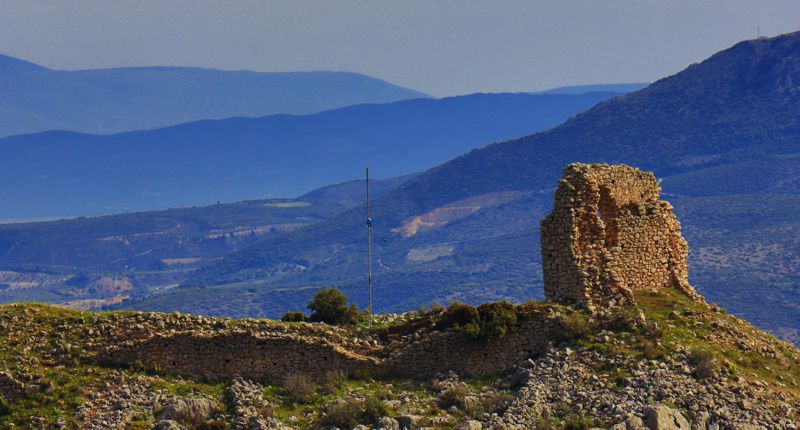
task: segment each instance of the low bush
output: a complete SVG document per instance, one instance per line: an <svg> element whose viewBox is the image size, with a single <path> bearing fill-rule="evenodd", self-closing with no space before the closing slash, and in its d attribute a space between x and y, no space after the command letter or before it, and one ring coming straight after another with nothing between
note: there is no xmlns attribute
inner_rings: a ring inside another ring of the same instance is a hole
<svg viewBox="0 0 800 430"><path fill-rule="evenodd" d="M380 419L381 418L388 415L388 409L385 402L377 396L367 396L363 403L363 422L371 424L377 424Z"/></svg>
<svg viewBox="0 0 800 430"><path fill-rule="evenodd" d="M503 337L517 324L517 314L514 305L505 301L500 302L486 303L479 305L477 309L480 317L479 328L477 335L478 338L486 339L490 338Z"/></svg>
<svg viewBox="0 0 800 430"><path fill-rule="evenodd" d="M689 362L695 366L694 374L697 379L704 379L713 377L716 369L715 361L713 356L710 352L700 349L693 349L689 355Z"/></svg>
<svg viewBox="0 0 800 430"><path fill-rule="evenodd" d="M347 380L347 376L344 371L340 370L327 371L324 377L322 385L323 391L327 394L332 394L336 392L344 386Z"/></svg>
<svg viewBox="0 0 800 430"><path fill-rule="evenodd" d="M437 323L437 328L462 332L474 339L487 339L505 336L510 329L518 323L517 309L509 302L502 301L480 304L477 308L460 302L453 302L442 314Z"/></svg>
<svg viewBox="0 0 800 430"><path fill-rule="evenodd" d="M307 318L305 314L301 312L288 312L281 317L281 321L286 322L304 322L308 319Z"/></svg>
<svg viewBox="0 0 800 430"><path fill-rule="evenodd" d="M318 291L314 296L307 306L312 312L309 320L317 322L323 322L336 325L355 325L364 317L358 310L355 305L348 306L348 299L342 291L336 288L326 288Z"/></svg>
<svg viewBox="0 0 800 430"><path fill-rule="evenodd" d="M469 394L469 389L466 384L460 383L454 383L440 393L438 400L439 404L444 409L454 406L463 409L465 397Z"/></svg>
<svg viewBox="0 0 800 430"><path fill-rule="evenodd" d="M655 360L663 358L667 354L664 348L660 346L655 342L651 340L644 340L642 343L643 354L645 358L651 360Z"/></svg>
<svg viewBox="0 0 800 430"><path fill-rule="evenodd" d="M308 374L302 373L293 373L286 376L284 380L283 387L287 394L296 402L307 402L312 399L316 391L317 387L312 378Z"/></svg>
<svg viewBox="0 0 800 430"><path fill-rule="evenodd" d="M589 317L581 313L576 312L562 317L560 322L561 322L562 329L561 336L563 340L572 340L584 338L593 332L593 325L590 320Z"/></svg>
<svg viewBox="0 0 800 430"><path fill-rule="evenodd" d="M479 314L477 308L457 301L450 304L442 314L441 317L437 322L437 329L452 329L457 331L464 327L474 324L479 320Z"/></svg>
<svg viewBox="0 0 800 430"><path fill-rule="evenodd" d="M559 430L560 427L557 421L551 418L547 419L541 417L537 422L535 426L535 430Z"/></svg>
<svg viewBox="0 0 800 430"><path fill-rule="evenodd" d="M588 430L595 427L594 420L589 417L581 415L577 415L573 414L566 417L564 421L563 430Z"/></svg>
<svg viewBox="0 0 800 430"><path fill-rule="evenodd" d="M351 429L358 425L364 413L364 405L362 401L352 398L346 398L330 404L325 408L320 424L326 426Z"/></svg>
<svg viewBox="0 0 800 430"><path fill-rule="evenodd" d="M473 419L481 419L484 414L502 414L508 407L514 399L513 395L507 392L499 392L493 391L484 394L476 398L476 401L472 402L465 402L464 412Z"/></svg>
<svg viewBox="0 0 800 430"><path fill-rule="evenodd" d="M11 410L11 407L9 402L8 401L4 396L0 395L0 416L4 416L10 414Z"/></svg>

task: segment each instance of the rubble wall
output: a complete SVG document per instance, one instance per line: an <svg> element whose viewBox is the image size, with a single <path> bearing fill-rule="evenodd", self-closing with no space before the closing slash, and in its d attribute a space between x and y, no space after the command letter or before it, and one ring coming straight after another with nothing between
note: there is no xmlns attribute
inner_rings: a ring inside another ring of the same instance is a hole
<svg viewBox="0 0 800 430"><path fill-rule="evenodd" d="M376 372L376 359L353 353L326 342L322 339L309 339L287 336L263 337L249 333L222 333L218 335L197 335L190 333L181 333L173 336L158 336L100 352L97 359L102 365L125 366L137 363L163 374L176 375L207 381L228 379L239 376L260 381L277 382L294 373L302 373L321 378L329 371L338 369L348 372Z"/></svg>
<svg viewBox="0 0 800 430"><path fill-rule="evenodd" d="M678 288L695 299L702 300L688 283L687 257L688 247L680 232L680 224L675 217L670 204L659 199L660 188L654 175L626 165L588 164L574 163L566 167L556 192L553 211L541 222L541 245L545 295L549 300L593 308L632 299L632 292L637 289L650 288Z"/></svg>
<svg viewBox="0 0 800 430"><path fill-rule="evenodd" d="M321 380L329 371L339 370L352 374L380 375L413 378L426 378L450 371L463 375L478 377L499 374L544 351L561 332L558 315L548 307L527 317L503 337L487 340L472 339L460 332L446 331L434 331L398 344L385 346L368 355L360 354L321 337L275 336L263 337L244 332L212 334L186 332L168 336L157 335L103 349L96 354L94 361L102 365L120 367L141 366L159 373L207 381L223 380L238 377L269 383L280 382L289 374L304 373Z"/></svg>

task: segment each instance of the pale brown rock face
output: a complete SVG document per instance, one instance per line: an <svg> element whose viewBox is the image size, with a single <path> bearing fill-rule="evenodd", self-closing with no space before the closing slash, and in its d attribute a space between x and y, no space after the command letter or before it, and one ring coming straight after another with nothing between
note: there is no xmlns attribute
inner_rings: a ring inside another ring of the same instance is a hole
<svg viewBox="0 0 800 430"><path fill-rule="evenodd" d="M689 284L686 259L689 247L680 232L680 224L675 217L668 202L660 200L658 182L654 175L626 165L588 164L573 163L565 168L555 196L554 210L541 222L541 240L545 295L548 300L592 308L605 305L610 301L632 300L633 290L653 288L678 288L696 300L703 300Z"/></svg>

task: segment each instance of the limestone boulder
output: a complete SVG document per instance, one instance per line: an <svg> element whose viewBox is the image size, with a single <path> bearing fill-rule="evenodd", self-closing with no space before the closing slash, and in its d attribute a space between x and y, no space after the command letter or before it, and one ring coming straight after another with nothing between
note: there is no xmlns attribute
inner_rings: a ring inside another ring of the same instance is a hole
<svg viewBox="0 0 800 430"><path fill-rule="evenodd" d="M170 420L187 425L191 427L197 427L204 423L215 415L220 406L216 401L204 398L193 398L187 399L173 398L166 401L163 406L163 410L158 416L159 421L166 421Z"/></svg>
<svg viewBox="0 0 800 430"><path fill-rule="evenodd" d="M646 427L651 430L690 430L690 425L686 418L678 411L663 405L650 406L644 410L645 420L644 419Z"/></svg>

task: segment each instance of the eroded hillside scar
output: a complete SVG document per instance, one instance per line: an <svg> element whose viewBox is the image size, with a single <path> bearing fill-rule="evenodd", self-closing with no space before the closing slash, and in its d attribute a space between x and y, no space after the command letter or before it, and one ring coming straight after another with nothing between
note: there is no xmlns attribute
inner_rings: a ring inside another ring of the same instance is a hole
<svg viewBox="0 0 800 430"><path fill-rule="evenodd" d="M592 308L632 300L634 290L643 289L677 288L696 300L704 300L689 284L687 262L688 246L680 231L681 227L669 203L659 199L660 188L654 175L626 165L588 164L574 163L566 167L556 192L553 211L541 221L541 245L545 295L548 300Z"/></svg>

